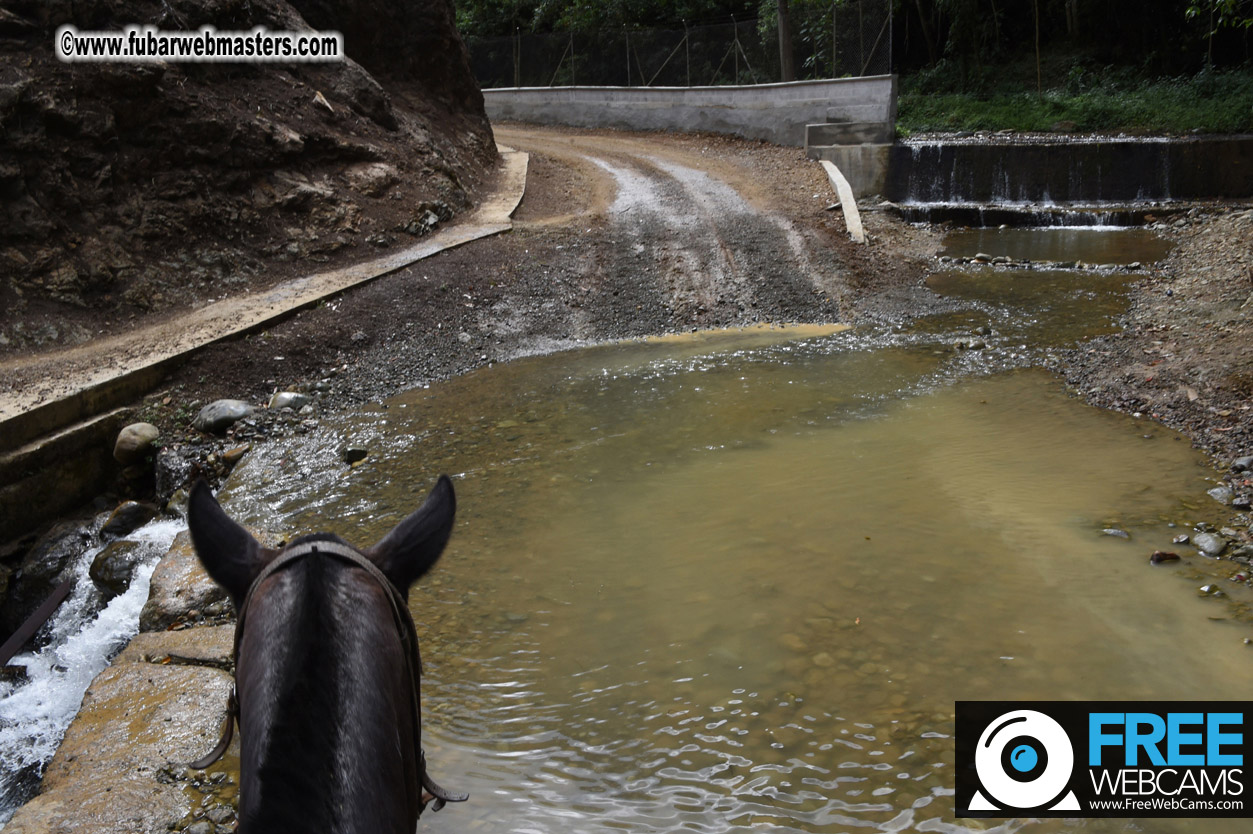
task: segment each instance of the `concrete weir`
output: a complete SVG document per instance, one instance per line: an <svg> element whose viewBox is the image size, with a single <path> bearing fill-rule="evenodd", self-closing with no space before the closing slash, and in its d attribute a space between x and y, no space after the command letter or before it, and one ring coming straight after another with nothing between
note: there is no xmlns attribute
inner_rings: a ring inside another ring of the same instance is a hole
<svg viewBox="0 0 1253 834"><path fill-rule="evenodd" d="M895 202L907 204L980 205L1016 204L1047 205L1086 204L1131 204L1152 201L1207 199L1243 199L1253 196L1253 136L1204 136L1181 138L1026 136L940 137L898 143L891 148L884 196Z"/></svg>

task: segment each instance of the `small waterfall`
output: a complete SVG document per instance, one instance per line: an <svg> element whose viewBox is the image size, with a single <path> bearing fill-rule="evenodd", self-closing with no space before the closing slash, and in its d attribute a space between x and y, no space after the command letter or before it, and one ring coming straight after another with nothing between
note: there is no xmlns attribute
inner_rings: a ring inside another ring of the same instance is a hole
<svg viewBox="0 0 1253 834"><path fill-rule="evenodd" d="M75 588L42 629L43 646L35 651L18 654L10 663L26 667L26 681L0 684L0 829L17 809L32 796L42 774L79 707L88 685L138 630L139 613L147 599L151 573L176 536L186 525L180 520L158 520L128 535L125 539L143 544L145 551L127 590L106 603L88 575L93 559L109 542L87 549L65 573L75 579Z"/></svg>
<svg viewBox="0 0 1253 834"><path fill-rule="evenodd" d="M990 136L979 138L929 139L903 142L892 149L885 194L909 220L1012 225L1130 225L1142 222L1144 214L1173 201L1197 199L1241 199L1253 197L1253 137L1197 137L1184 139L1113 137L1062 140L1049 136Z"/></svg>

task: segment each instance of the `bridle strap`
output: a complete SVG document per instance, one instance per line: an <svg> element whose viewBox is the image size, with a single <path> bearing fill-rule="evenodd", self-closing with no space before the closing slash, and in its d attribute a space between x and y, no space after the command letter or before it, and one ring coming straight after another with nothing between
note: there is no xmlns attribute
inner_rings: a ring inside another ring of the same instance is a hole
<svg viewBox="0 0 1253 834"><path fill-rule="evenodd" d="M234 640L234 659L237 665L247 612L255 592L265 580L297 560L310 555L323 554L337 558L366 571L386 592L401 642L410 684L414 737L420 786L430 797L420 797L418 816L433 799L433 811L439 811L446 802L460 802L468 799L468 794L450 792L433 781L427 771L425 753L420 744L421 722L419 687L421 662L416 629L404 595L374 563L350 546L329 540L317 540L304 543L285 551L265 566L251 584L238 612ZM193 769L204 769L220 759L231 743L235 723L239 721L240 711L236 686L232 685L219 743L208 755L188 765Z"/></svg>

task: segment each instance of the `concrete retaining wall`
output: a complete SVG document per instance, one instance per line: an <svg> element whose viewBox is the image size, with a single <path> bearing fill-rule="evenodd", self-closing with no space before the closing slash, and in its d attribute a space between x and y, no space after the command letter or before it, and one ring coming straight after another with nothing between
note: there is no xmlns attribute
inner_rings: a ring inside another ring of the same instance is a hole
<svg viewBox="0 0 1253 834"><path fill-rule="evenodd" d="M790 146L805 146L805 125L838 121L894 124L896 115L896 75L744 86L675 88L603 87L510 88L484 90L487 114L493 121L517 121L542 124L645 130L705 131L730 134Z"/></svg>

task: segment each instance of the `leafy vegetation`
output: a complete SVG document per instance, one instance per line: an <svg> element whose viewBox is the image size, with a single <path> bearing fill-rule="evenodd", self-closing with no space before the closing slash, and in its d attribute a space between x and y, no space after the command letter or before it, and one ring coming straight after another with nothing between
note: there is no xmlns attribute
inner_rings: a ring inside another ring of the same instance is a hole
<svg viewBox="0 0 1253 834"><path fill-rule="evenodd" d="M1204 71L1192 76L1147 80L1135 73L1107 68L1093 71L1076 64L1072 72L1060 83L1040 91L1010 81L971 93L958 83L944 84L942 67L904 80L899 101L898 129L905 134L935 131L1015 130L1037 132L1124 132L1134 134L1232 133L1253 131L1253 71L1242 69L1226 71ZM1005 78L1012 79L1013 73L1003 66Z"/></svg>

